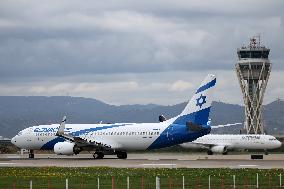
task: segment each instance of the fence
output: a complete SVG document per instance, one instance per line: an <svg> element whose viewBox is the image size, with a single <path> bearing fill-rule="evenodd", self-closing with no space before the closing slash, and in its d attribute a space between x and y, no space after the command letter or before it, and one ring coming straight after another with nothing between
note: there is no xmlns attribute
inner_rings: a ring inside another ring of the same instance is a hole
<svg viewBox="0 0 284 189"><path fill-rule="evenodd" d="M73 177L64 179L62 178L49 178L51 177L43 178L42 177L36 178L17 178L5 180L4 178L1 178L0 183L1 188L6 189L10 188L17 189L35 189L39 188L56 189L62 188L69 189L73 189L77 188L82 189L86 189L90 188L95 189L155 189L187 189L191 188L198 189L209 188L207 189L219 188L223 189L232 188L282 188L282 178L281 174L273 177L269 175L267 177L263 177L260 181L258 172L256 175L244 176L237 177L236 175L222 175L218 176L210 175L207 177L191 177L191 178L183 176L174 178L170 177L161 177L157 176L156 178L144 176L138 177L133 176L131 177L108 177L86 178L79 178Z"/></svg>

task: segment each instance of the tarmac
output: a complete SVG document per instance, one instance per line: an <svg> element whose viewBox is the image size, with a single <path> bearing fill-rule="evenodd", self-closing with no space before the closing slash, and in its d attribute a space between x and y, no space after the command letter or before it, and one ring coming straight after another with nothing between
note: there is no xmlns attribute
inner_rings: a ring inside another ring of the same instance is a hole
<svg viewBox="0 0 284 189"><path fill-rule="evenodd" d="M134 168L229 168L233 169L244 168L257 168L259 169L284 168L284 154L277 154L263 155L263 159L253 160L251 158L251 154L231 155L213 155L209 156L204 154L178 153L129 153L127 159L117 159L116 156L107 156L103 159L93 159L92 154L81 154L74 156L61 156L54 154L35 154L35 159L29 159L27 154L22 155L14 154L0 154L0 167L47 167L51 166L62 167L101 167Z"/></svg>

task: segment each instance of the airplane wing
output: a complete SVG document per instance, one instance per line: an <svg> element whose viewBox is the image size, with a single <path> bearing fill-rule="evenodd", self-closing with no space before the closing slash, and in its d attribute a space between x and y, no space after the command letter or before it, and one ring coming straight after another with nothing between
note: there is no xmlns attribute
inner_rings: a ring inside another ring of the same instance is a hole
<svg viewBox="0 0 284 189"><path fill-rule="evenodd" d="M228 148L230 147L230 144L222 143L214 143L210 141L206 142L193 142L195 141L191 142L180 144L181 147L191 149L205 149L209 150L209 153L226 153Z"/></svg>
<svg viewBox="0 0 284 189"><path fill-rule="evenodd" d="M229 124L221 125L211 126L212 129L220 128L232 126L236 125L240 125L244 123L231 123L233 124Z"/></svg>
<svg viewBox="0 0 284 189"><path fill-rule="evenodd" d="M97 149L99 148L100 149L105 148L110 149L117 146L118 145L112 144L110 141L108 144L104 144L104 143L92 140L88 140L87 138L75 137L64 133L66 118L66 116L64 116L62 121L60 125L56 134L56 136L62 137L63 138L68 141L73 142L77 144L77 146L82 147ZM110 145L111 144L113 145Z"/></svg>
<svg viewBox="0 0 284 189"><path fill-rule="evenodd" d="M221 145L222 146L227 146L231 144L222 143L210 142L206 142L192 141L191 143L195 144L199 144L205 146L212 147L213 146L217 146Z"/></svg>

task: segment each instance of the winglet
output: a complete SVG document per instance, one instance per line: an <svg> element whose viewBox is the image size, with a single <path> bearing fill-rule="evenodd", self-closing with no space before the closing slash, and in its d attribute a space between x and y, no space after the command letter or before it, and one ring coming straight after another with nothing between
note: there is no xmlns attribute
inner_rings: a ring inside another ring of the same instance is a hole
<svg viewBox="0 0 284 189"><path fill-rule="evenodd" d="M57 135L63 135L64 133L66 118L66 116L64 116L60 125L57 132Z"/></svg>
<svg viewBox="0 0 284 189"><path fill-rule="evenodd" d="M65 128L66 116L64 116L60 125L56 134L56 136L62 137L67 140L74 142L75 140L73 136L69 135L64 133Z"/></svg>

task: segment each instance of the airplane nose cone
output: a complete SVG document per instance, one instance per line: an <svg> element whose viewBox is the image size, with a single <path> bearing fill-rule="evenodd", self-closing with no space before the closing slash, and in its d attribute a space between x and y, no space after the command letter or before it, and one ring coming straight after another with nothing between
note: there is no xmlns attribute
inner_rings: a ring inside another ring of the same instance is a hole
<svg viewBox="0 0 284 189"><path fill-rule="evenodd" d="M277 144L277 145L279 149L282 145L282 144L279 140Z"/></svg>
<svg viewBox="0 0 284 189"><path fill-rule="evenodd" d="M17 141L16 137L14 137L11 139L11 143L15 145L16 145Z"/></svg>

